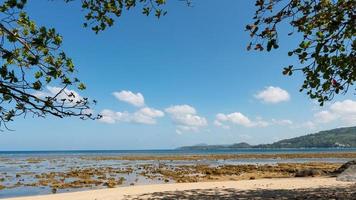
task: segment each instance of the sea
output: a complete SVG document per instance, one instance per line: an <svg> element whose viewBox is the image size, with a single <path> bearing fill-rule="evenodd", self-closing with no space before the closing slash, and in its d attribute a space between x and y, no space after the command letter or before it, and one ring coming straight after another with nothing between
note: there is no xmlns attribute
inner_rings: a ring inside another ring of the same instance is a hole
<svg viewBox="0 0 356 200"><path fill-rule="evenodd" d="M0 151L0 157L40 157L63 156L122 156L151 155L198 155L221 154L282 154L305 153L326 153L349 152L356 152L356 148L286 148L270 149L248 148L244 148L240 149L220 149L198 150L165 149L139 150L65 150L45 151L47 150L39 151Z"/></svg>
<svg viewBox="0 0 356 200"><path fill-rule="evenodd" d="M0 199L4 198L33 195L50 194L53 192L50 186L29 186L32 184L38 182L38 175L61 172L67 172L74 169L81 169L94 168L98 169L109 168L134 168L134 172L127 174L119 174L117 178L123 177L125 180L121 186L128 186L133 183L136 185L164 183L163 180L151 180L144 177L140 176L141 171L140 167L148 164L158 166L163 164L172 167L182 165L191 165L202 164L216 166L222 165L265 164L288 163L320 162L337 163L349 162L350 158L299 158L295 159L263 158L244 159L198 160L114 160L102 160L90 159L95 157L136 156L166 156L171 155L175 156L184 155L219 155L224 154L228 155L251 154L290 154L313 153L329 153L356 152L356 148L307 148L305 149L234 149L206 150L182 150L178 149L162 150L81 150L59 151L0 151ZM102 186L95 186L87 188L73 188L56 191L59 192L69 192L105 188Z"/></svg>

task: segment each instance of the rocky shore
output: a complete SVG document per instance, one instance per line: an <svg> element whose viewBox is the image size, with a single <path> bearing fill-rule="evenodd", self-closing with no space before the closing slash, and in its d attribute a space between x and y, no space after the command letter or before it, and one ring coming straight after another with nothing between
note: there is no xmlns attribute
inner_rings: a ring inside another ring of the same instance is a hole
<svg viewBox="0 0 356 200"><path fill-rule="evenodd" d="M152 184L227 181L252 180L270 178L315 177L334 177L346 169L341 163L321 162L305 162L283 163L282 161L286 159L325 158L346 158L350 160L356 157L356 153L321 153L317 154L265 154L219 155L195 155L179 156L175 155L153 156L98 156L76 157L68 159L60 158L29 158L22 160L0 159L0 162L9 167L18 167L15 171L2 171L0 174L0 196L8 191L24 190L35 190L40 189L44 194L52 193L78 191L92 189L112 188L120 186L126 186ZM267 159L271 159L275 162L268 164L228 164L232 161L237 161L240 159L249 159L253 161L260 158Z"/></svg>

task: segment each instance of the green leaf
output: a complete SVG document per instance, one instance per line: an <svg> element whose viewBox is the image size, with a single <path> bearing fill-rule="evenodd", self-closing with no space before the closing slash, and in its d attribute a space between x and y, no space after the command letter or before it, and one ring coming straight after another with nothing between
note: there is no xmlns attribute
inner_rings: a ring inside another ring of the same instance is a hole
<svg viewBox="0 0 356 200"><path fill-rule="evenodd" d="M43 73L40 71L39 71L35 73L35 78L38 79L43 76Z"/></svg>
<svg viewBox="0 0 356 200"><path fill-rule="evenodd" d="M42 86L42 83L39 81L37 81L33 83L33 89L38 90L40 90Z"/></svg>
<svg viewBox="0 0 356 200"><path fill-rule="evenodd" d="M78 85L78 89L81 90L85 90L86 88L86 86L82 83L81 83Z"/></svg>

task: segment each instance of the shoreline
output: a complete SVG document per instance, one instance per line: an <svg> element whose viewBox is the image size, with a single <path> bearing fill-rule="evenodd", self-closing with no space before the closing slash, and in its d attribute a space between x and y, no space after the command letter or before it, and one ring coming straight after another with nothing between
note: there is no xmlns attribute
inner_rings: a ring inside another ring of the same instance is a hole
<svg viewBox="0 0 356 200"><path fill-rule="evenodd" d="M219 191L223 191L227 189L234 189L238 191L247 191L254 190L258 191L263 190L291 190L321 188L343 188L352 186L356 183L336 181L336 178L324 177L319 177L315 178L279 178L265 179L249 180L233 181L211 182L185 183L162 184L146 185L120 187L108 189L103 189L74 192L54 194L47 195L33 196L19 197L3 199L1 200L29 200L33 199L44 200L100 200L108 200L131 199L141 197L144 199L155 193L184 191L193 190L214 190L216 195L218 195Z"/></svg>
<svg viewBox="0 0 356 200"><path fill-rule="evenodd" d="M309 153L287 154L217 154L195 155L147 155L115 156L111 155L91 156L73 155L69 157L54 157L50 158L30 156L26 157L0 158L1 169L0 174L0 198L21 197L21 195L31 195L69 192L88 191L109 188L119 188L129 186L152 185L156 184L195 183L230 181L253 180L284 178L305 177L332 177L337 175L336 173L343 163L356 158L356 152L342 152L338 153Z"/></svg>
<svg viewBox="0 0 356 200"><path fill-rule="evenodd" d="M137 159L148 160L153 158L153 160L160 159L168 159L172 158L178 160L182 159L179 157L185 157L190 160L198 158L199 159L235 159L258 158L273 158L277 156L284 158L328 158L332 157L337 158L356 158L356 148L345 149L329 148L320 148L290 149L281 149L245 149L223 150L79 150L37 151L0 151L0 159L12 158L31 157L45 158L74 156L94 158L97 157L105 157L109 159L132 160Z"/></svg>
<svg viewBox="0 0 356 200"><path fill-rule="evenodd" d="M213 160L230 160L253 159L289 159L312 158L351 158L356 159L356 152L328 152L310 153L257 153L235 154L197 154L177 155L171 154L173 155L129 155L125 156L121 155L116 156L114 155L105 155L95 156L97 155L89 156L78 156L84 159L101 161L99 160L125 160L130 161L141 160L145 161L156 160Z"/></svg>

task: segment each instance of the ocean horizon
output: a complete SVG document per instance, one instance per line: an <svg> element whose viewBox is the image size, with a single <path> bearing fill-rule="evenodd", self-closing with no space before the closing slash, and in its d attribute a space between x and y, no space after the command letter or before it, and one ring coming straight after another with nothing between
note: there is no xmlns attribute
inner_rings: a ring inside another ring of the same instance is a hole
<svg viewBox="0 0 356 200"><path fill-rule="evenodd" d="M154 149L132 150L14 150L6 150L0 151L0 156L11 156L26 156L24 157L33 156L41 156L52 155L56 156L77 155L115 155L119 156L134 155L186 155L215 154L272 154L305 153L321 153L348 152L356 152L356 148L240 148L238 149L220 149L198 150L176 149Z"/></svg>

